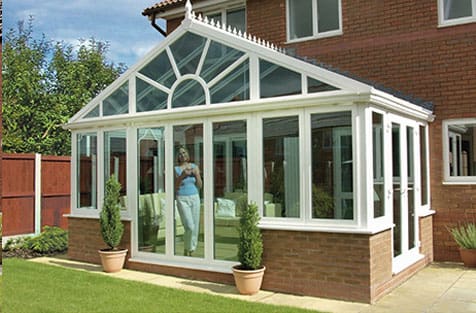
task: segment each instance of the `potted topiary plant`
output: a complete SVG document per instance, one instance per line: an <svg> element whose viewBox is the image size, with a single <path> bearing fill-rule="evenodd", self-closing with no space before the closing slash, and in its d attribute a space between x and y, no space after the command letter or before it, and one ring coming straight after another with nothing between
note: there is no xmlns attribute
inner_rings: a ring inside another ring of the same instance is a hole
<svg viewBox="0 0 476 313"><path fill-rule="evenodd" d="M260 218L258 212L258 206L254 203L249 203L243 210L238 229L239 236L238 249L238 259L240 264L233 267L233 274L238 291L242 294L251 295L257 293L261 287L262 280L264 275L265 267L261 264L262 260L263 246L261 233L258 224Z"/></svg>
<svg viewBox="0 0 476 313"><path fill-rule="evenodd" d="M460 249L459 248L461 258L463 262L466 267L476 267L476 223L464 223L452 228L449 228L449 230L457 244L459 245Z"/></svg>
<svg viewBox="0 0 476 313"><path fill-rule="evenodd" d="M119 201L121 185L113 174L112 174L106 183L104 202L100 216L100 227L102 237L108 248L99 250L100 255L103 268L104 271L109 273L113 272L117 272L121 270L124 264L125 258L128 251L127 249L119 249L117 248L122 238L124 230L120 215L121 207Z"/></svg>

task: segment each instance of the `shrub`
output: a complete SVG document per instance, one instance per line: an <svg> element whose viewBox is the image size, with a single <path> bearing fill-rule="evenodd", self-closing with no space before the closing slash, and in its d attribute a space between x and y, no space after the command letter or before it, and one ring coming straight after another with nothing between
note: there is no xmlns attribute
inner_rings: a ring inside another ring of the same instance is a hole
<svg viewBox="0 0 476 313"><path fill-rule="evenodd" d="M52 227L48 226L44 226L42 233L37 236L25 239L25 243L26 247L34 251L39 253L46 254L66 251L68 247L68 235L66 231L58 227L54 226Z"/></svg>
<svg viewBox="0 0 476 313"><path fill-rule="evenodd" d="M472 223L468 223L466 224L462 224L450 229L449 230L457 244L461 247L467 249L476 249L476 224Z"/></svg>
<svg viewBox="0 0 476 313"><path fill-rule="evenodd" d="M262 236L258 224L260 218L258 212L258 207L254 202L247 205L242 213L238 230L239 234L238 251L238 259L241 264L240 269L247 270L255 270L261 267L263 249Z"/></svg>
<svg viewBox="0 0 476 313"><path fill-rule="evenodd" d="M104 203L100 215L100 227L103 240L108 246L110 250L117 250L117 246L119 245L123 235L124 227L121 221L120 212L121 208L119 200L121 185L113 174L112 174L106 183Z"/></svg>

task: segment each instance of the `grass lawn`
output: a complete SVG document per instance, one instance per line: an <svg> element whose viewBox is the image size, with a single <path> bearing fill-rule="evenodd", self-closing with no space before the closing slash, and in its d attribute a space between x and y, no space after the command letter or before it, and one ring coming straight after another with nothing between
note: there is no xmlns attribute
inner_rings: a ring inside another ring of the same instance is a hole
<svg viewBox="0 0 476 313"><path fill-rule="evenodd" d="M247 302L218 296L197 293L162 287L144 283L134 282L104 276L100 275L26 261L21 259L3 259L3 277L0 281L2 302L0 311L6 313L13 312L17 313L28 312L40 313L45 312L69 312L80 313L109 312L113 313L128 312L134 313L149 312L208 312L305 312L316 312L301 309Z"/></svg>

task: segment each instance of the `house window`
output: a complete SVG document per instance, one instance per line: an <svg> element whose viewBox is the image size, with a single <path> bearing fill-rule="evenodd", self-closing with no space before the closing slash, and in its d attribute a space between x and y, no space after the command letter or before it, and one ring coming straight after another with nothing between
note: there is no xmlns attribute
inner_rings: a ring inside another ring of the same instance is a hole
<svg viewBox="0 0 476 313"><path fill-rule="evenodd" d="M331 113L315 114L311 115L312 159L312 217L322 219L353 219L353 157L351 112L339 112Z"/></svg>
<svg viewBox="0 0 476 313"><path fill-rule="evenodd" d="M245 8L237 8L233 9L226 9L215 13L207 14L207 17L213 19L218 22L231 26L232 28L236 28L237 31L246 32L246 13Z"/></svg>
<svg viewBox="0 0 476 313"><path fill-rule="evenodd" d="M372 118L373 160L373 196L374 216L375 218L385 216L385 203L384 180L384 168L385 164L384 155L384 148L383 115L372 111Z"/></svg>
<svg viewBox="0 0 476 313"><path fill-rule="evenodd" d="M438 0L439 7L440 25L453 25L471 22L476 22L476 0Z"/></svg>
<svg viewBox="0 0 476 313"><path fill-rule="evenodd" d="M444 139L443 147L444 149L444 163L445 167L444 171L445 175L445 181L449 182L476 183L476 119L466 119L460 120L444 121L443 125Z"/></svg>
<svg viewBox="0 0 476 313"><path fill-rule="evenodd" d="M287 0L287 22L288 40L294 40L306 38L316 38L341 34L342 33L341 18L341 0Z"/></svg>
<svg viewBox="0 0 476 313"><path fill-rule="evenodd" d="M263 215L266 217L300 217L300 173L299 128L299 116L292 116L290 117L283 117L263 119L263 150L264 172L264 187L263 185L264 210Z"/></svg>
<svg viewBox="0 0 476 313"><path fill-rule="evenodd" d="M95 133L77 134L77 208L96 208L97 186L97 136Z"/></svg>

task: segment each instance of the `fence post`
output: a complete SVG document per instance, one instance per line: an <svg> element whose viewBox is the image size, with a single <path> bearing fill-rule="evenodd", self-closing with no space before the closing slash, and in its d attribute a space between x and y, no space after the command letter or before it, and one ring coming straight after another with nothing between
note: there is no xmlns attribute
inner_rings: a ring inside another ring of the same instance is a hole
<svg viewBox="0 0 476 313"><path fill-rule="evenodd" d="M35 234L39 234L41 231L41 202L42 198L41 193L41 154L36 153L35 156L35 191L35 214L34 212L35 218Z"/></svg>

